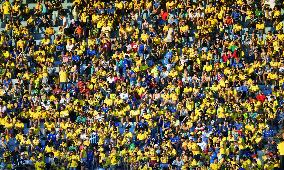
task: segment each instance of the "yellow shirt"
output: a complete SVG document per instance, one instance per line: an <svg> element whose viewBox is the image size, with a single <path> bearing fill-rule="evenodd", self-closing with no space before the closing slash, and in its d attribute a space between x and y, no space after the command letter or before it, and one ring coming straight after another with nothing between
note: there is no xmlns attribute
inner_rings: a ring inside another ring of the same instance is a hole
<svg viewBox="0 0 284 170"><path fill-rule="evenodd" d="M44 170L45 168L45 164L42 160L42 162L36 162L35 165L35 169L38 170Z"/></svg>
<svg viewBox="0 0 284 170"><path fill-rule="evenodd" d="M263 30L265 26L264 23L257 23L256 25L256 29L261 30Z"/></svg>
<svg viewBox="0 0 284 170"><path fill-rule="evenodd" d="M213 69L212 65L205 65L203 68L203 70L207 71L205 72L209 72Z"/></svg>
<svg viewBox="0 0 284 170"><path fill-rule="evenodd" d="M282 143L279 143L277 147L280 155L283 156L284 156L284 141L280 142Z"/></svg>
<svg viewBox="0 0 284 170"><path fill-rule="evenodd" d="M123 7L123 2L121 0L120 2L115 4L115 7L119 9L122 9Z"/></svg>
<svg viewBox="0 0 284 170"><path fill-rule="evenodd" d="M161 158L161 162L164 163L168 163L168 157L166 156L162 156Z"/></svg>
<svg viewBox="0 0 284 170"><path fill-rule="evenodd" d="M6 14L10 14L11 10L11 6L10 2L7 2L7 1L3 3L2 8L3 10L3 14L8 15Z"/></svg>
<svg viewBox="0 0 284 170"><path fill-rule="evenodd" d="M210 168L213 170L218 170L218 164L213 163L213 164L210 165Z"/></svg>
<svg viewBox="0 0 284 170"><path fill-rule="evenodd" d="M143 34L142 33L141 38L143 41L147 41L147 40L149 36L148 34Z"/></svg>
<svg viewBox="0 0 284 170"><path fill-rule="evenodd" d="M76 168L78 166L78 162L80 158L79 157L78 155L72 155L70 158L71 164L70 162L70 167Z"/></svg>
<svg viewBox="0 0 284 170"><path fill-rule="evenodd" d="M13 7L13 11L16 13L18 13L20 8L20 5L14 5Z"/></svg>
<svg viewBox="0 0 284 170"><path fill-rule="evenodd" d="M65 71L61 71L60 70L59 75L60 82L62 82L66 83L67 81L67 72Z"/></svg>
<svg viewBox="0 0 284 170"><path fill-rule="evenodd" d="M139 140L143 140L148 136L144 133L140 133L137 135L137 139Z"/></svg>

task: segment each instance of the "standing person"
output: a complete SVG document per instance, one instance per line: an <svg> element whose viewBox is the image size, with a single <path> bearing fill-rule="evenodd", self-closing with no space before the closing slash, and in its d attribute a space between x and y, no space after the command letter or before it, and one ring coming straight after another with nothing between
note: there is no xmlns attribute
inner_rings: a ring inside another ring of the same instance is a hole
<svg viewBox="0 0 284 170"><path fill-rule="evenodd" d="M280 161L280 168L281 170L284 169L284 131L282 134L282 142L279 143L277 147L278 149Z"/></svg>
<svg viewBox="0 0 284 170"><path fill-rule="evenodd" d="M64 34L66 34L70 33L68 27L68 20L66 16L62 14L61 15L62 25L61 25L64 29Z"/></svg>
<svg viewBox="0 0 284 170"><path fill-rule="evenodd" d="M10 19L11 17L12 7L9 1L10 0L4 0L6 1L2 3L3 18L3 22L7 23Z"/></svg>
<svg viewBox="0 0 284 170"><path fill-rule="evenodd" d="M65 71L65 67L62 67L59 73L59 77L60 87L62 90L66 90L67 80L68 75L66 69Z"/></svg>

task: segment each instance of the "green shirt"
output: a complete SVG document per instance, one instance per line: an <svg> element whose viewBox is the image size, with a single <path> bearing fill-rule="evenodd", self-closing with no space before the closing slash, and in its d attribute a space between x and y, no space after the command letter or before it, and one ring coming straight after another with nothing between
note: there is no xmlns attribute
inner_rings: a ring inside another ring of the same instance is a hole
<svg viewBox="0 0 284 170"><path fill-rule="evenodd" d="M260 9L256 9L255 13L256 17L259 17L263 15L261 10Z"/></svg>

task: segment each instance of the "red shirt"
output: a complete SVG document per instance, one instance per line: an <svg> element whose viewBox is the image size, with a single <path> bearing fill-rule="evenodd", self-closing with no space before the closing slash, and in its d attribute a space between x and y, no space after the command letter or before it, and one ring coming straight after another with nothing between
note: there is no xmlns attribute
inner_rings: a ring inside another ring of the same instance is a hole
<svg viewBox="0 0 284 170"><path fill-rule="evenodd" d="M232 25L233 23L233 19L229 16L228 16L225 21L226 24L228 25Z"/></svg>
<svg viewBox="0 0 284 170"><path fill-rule="evenodd" d="M132 43L131 44L132 50L135 52L139 51L138 50L138 45L134 42Z"/></svg>
<svg viewBox="0 0 284 170"><path fill-rule="evenodd" d="M266 96L263 94L258 94L256 97L257 100L263 102L266 100Z"/></svg>
<svg viewBox="0 0 284 170"><path fill-rule="evenodd" d="M161 12L161 16L164 21L166 21L168 16L168 13L166 12Z"/></svg>
<svg viewBox="0 0 284 170"><path fill-rule="evenodd" d="M232 55L233 57L233 58L237 59L238 58L237 54L237 50L235 50Z"/></svg>
<svg viewBox="0 0 284 170"><path fill-rule="evenodd" d="M227 62L227 61L229 58L229 56L225 54L222 55L223 62Z"/></svg>

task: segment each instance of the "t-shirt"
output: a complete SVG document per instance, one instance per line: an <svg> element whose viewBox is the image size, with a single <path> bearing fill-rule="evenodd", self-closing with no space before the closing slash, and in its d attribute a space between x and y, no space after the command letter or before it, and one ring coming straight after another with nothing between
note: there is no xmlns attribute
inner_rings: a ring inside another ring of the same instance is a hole
<svg viewBox="0 0 284 170"><path fill-rule="evenodd" d="M45 163L43 162L36 162L35 165L35 169L37 170L41 170L45 169Z"/></svg>
<svg viewBox="0 0 284 170"><path fill-rule="evenodd" d="M10 2L7 2L7 1L3 3L2 8L3 10L3 14L8 15L6 14L10 14L11 10L11 6Z"/></svg>
<svg viewBox="0 0 284 170"><path fill-rule="evenodd" d="M70 167L72 168L76 168L78 166L79 156L77 155L72 155L70 159L71 159L71 162Z"/></svg>
<svg viewBox="0 0 284 170"><path fill-rule="evenodd" d="M67 81L67 72L65 71L60 71L59 74L60 83L63 83L61 82L66 83Z"/></svg>
<svg viewBox="0 0 284 170"><path fill-rule="evenodd" d="M284 156L284 140L283 142L279 143L277 147L280 155L283 156Z"/></svg>

